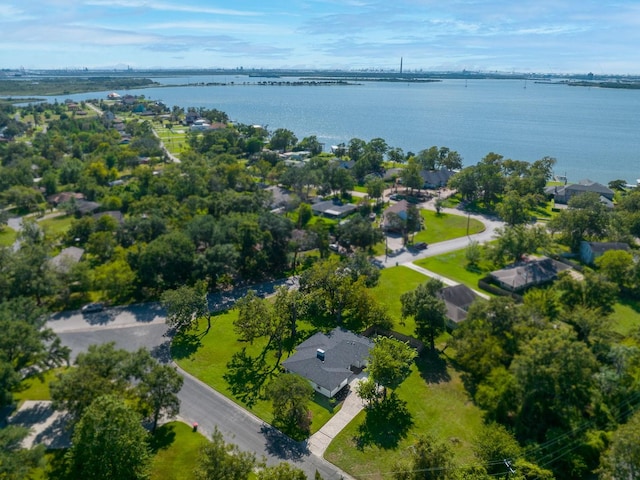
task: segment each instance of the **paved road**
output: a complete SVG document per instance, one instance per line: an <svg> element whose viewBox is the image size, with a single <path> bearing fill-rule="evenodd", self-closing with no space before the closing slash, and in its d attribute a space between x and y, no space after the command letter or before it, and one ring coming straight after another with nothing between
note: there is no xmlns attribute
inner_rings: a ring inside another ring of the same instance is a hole
<svg viewBox="0 0 640 480"><path fill-rule="evenodd" d="M180 394L181 406L180 418L189 423L198 422L201 432L208 436L217 425L227 441L235 443L242 449L255 452L259 456L265 455L269 464L287 461L303 469L311 479L317 470L327 480L352 478L310 451L305 444L292 441L251 414L197 379L180 370L185 380ZM71 348L73 357L87 349L89 345L114 341L118 347L130 350L146 347L161 361L170 361L170 340L165 322L164 312L160 304L147 304L113 308L102 312L85 315L78 312L65 312L52 316L47 325L57 333L63 343ZM463 248L473 239L481 242L490 240L501 222L471 216L481 220L487 227L485 231L479 234L430 245L428 249L420 252L406 252L382 262L389 266L411 262L417 259L440 254ZM238 297L238 291L231 295L210 296L211 309L228 308ZM270 295L276 286L285 282L274 282L257 288L261 295ZM313 450L319 453L327 446L312 446Z"/></svg>
<svg viewBox="0 0 640 480"><path fill-rule="evenodd" d="M430 244L427 249L419 251L413 250L406 250L398 255L392 257L383 255L376 258L377 260L387 267L406 264L420 259L439 255L461 249L466 248L471 241L476 241L480 243L484 243L494 239L497 228L504 226L504 223L496 219L478 215L470 214L469 218L481 221L485 226L485 230L479 233L446 241ZM465 213L455 209L442 209L443 213L459 215L465 215Z"/></svg>
<svg viewBox="0 0 640 480"><path fill-rule="evenodd" d="M179 369L184 378L183 387L179 395L181 402L180 418L188 423L198 422L200 431L208 437L217 425L227 441L235 443L243 450L252 451L260 457L264 455L270 465L286 460L304 470L309 478L314 478L316 470L327 480L347 479L352 478L323 459L311 453L304 443L294 442L194 377ZM118 347L131 351L145 346L161 361L170 361L170 339L165 321L164 312L158 304L145 304L109 309L102 312L83 315L79 312L67 312L54 315L46 325L57 333L63 343L72 349L72 358L92 345L114 341ZM217 301L213 298L212 303L217 306Z"/></svg>

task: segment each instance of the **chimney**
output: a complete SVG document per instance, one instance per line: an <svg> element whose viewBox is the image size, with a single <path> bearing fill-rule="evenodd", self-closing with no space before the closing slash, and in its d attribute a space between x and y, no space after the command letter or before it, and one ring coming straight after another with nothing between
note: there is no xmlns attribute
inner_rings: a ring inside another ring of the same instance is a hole
<svg viewBox="0 0 640 480"><path fill-rule="evenodd" d="M317 358L323 362L324 362L325 358L325 351L322 349L317 349Z"/></svg>

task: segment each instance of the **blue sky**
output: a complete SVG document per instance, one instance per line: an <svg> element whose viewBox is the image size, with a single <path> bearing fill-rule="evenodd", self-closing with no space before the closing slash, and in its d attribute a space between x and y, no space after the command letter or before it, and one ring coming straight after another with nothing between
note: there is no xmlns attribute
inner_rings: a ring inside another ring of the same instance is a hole
<svg viewBox="0 0 640 480"><path fill-rule="evenodd" d="M640 0L433 0L276 0L226 1L208 0L1 0L0 8L0 68L156 68L198 67L203 68L288 68L395 69L403 56L405 70L466 70L565 73L597 73L640 74Z"/></svg>

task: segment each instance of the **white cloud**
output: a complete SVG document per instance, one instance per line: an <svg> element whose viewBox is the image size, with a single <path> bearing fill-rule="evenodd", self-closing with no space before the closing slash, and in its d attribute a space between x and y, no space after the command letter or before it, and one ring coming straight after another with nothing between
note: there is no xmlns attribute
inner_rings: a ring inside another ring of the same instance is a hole
<svg viewBox="0 0 640 480"><path fill-rule="evenodd" d="M237 10L198 6L178 3L166 3L142 0L87 0L83 3L87 5L98 6L126 8L146 8L154 10L173 12L195 13L202 14L238 16L258 16L262 15L260 12Z"/></svg>

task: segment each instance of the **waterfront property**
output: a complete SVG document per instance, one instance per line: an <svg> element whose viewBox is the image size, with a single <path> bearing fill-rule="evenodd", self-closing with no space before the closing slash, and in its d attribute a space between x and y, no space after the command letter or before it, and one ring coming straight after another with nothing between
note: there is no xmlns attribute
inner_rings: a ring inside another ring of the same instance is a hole
<svg viewBox="0 0 640 480"><path fill-rule="evenodd" d="M551 186L546 188L545 192L554 198L555 203L563 204L567 204L571 198L582 193L589 192L593 192L598 194L603 202L609 205L614 196L614 192L606 186L588 179L584 179L577 183L561 186Z"/></svg>
<svg viewBox="0 0 640 480"><path fill-rule="evenodd" d="M368 361L369 353L373 346L373 342L369 339L341 328L336 328L328 334L320 332L312 336L297 347L295 354L283 362L283 366L287 371L300 375L310 382L315 391L329 398L333 397L348 384L350 380L362 370Z"/></svg>

